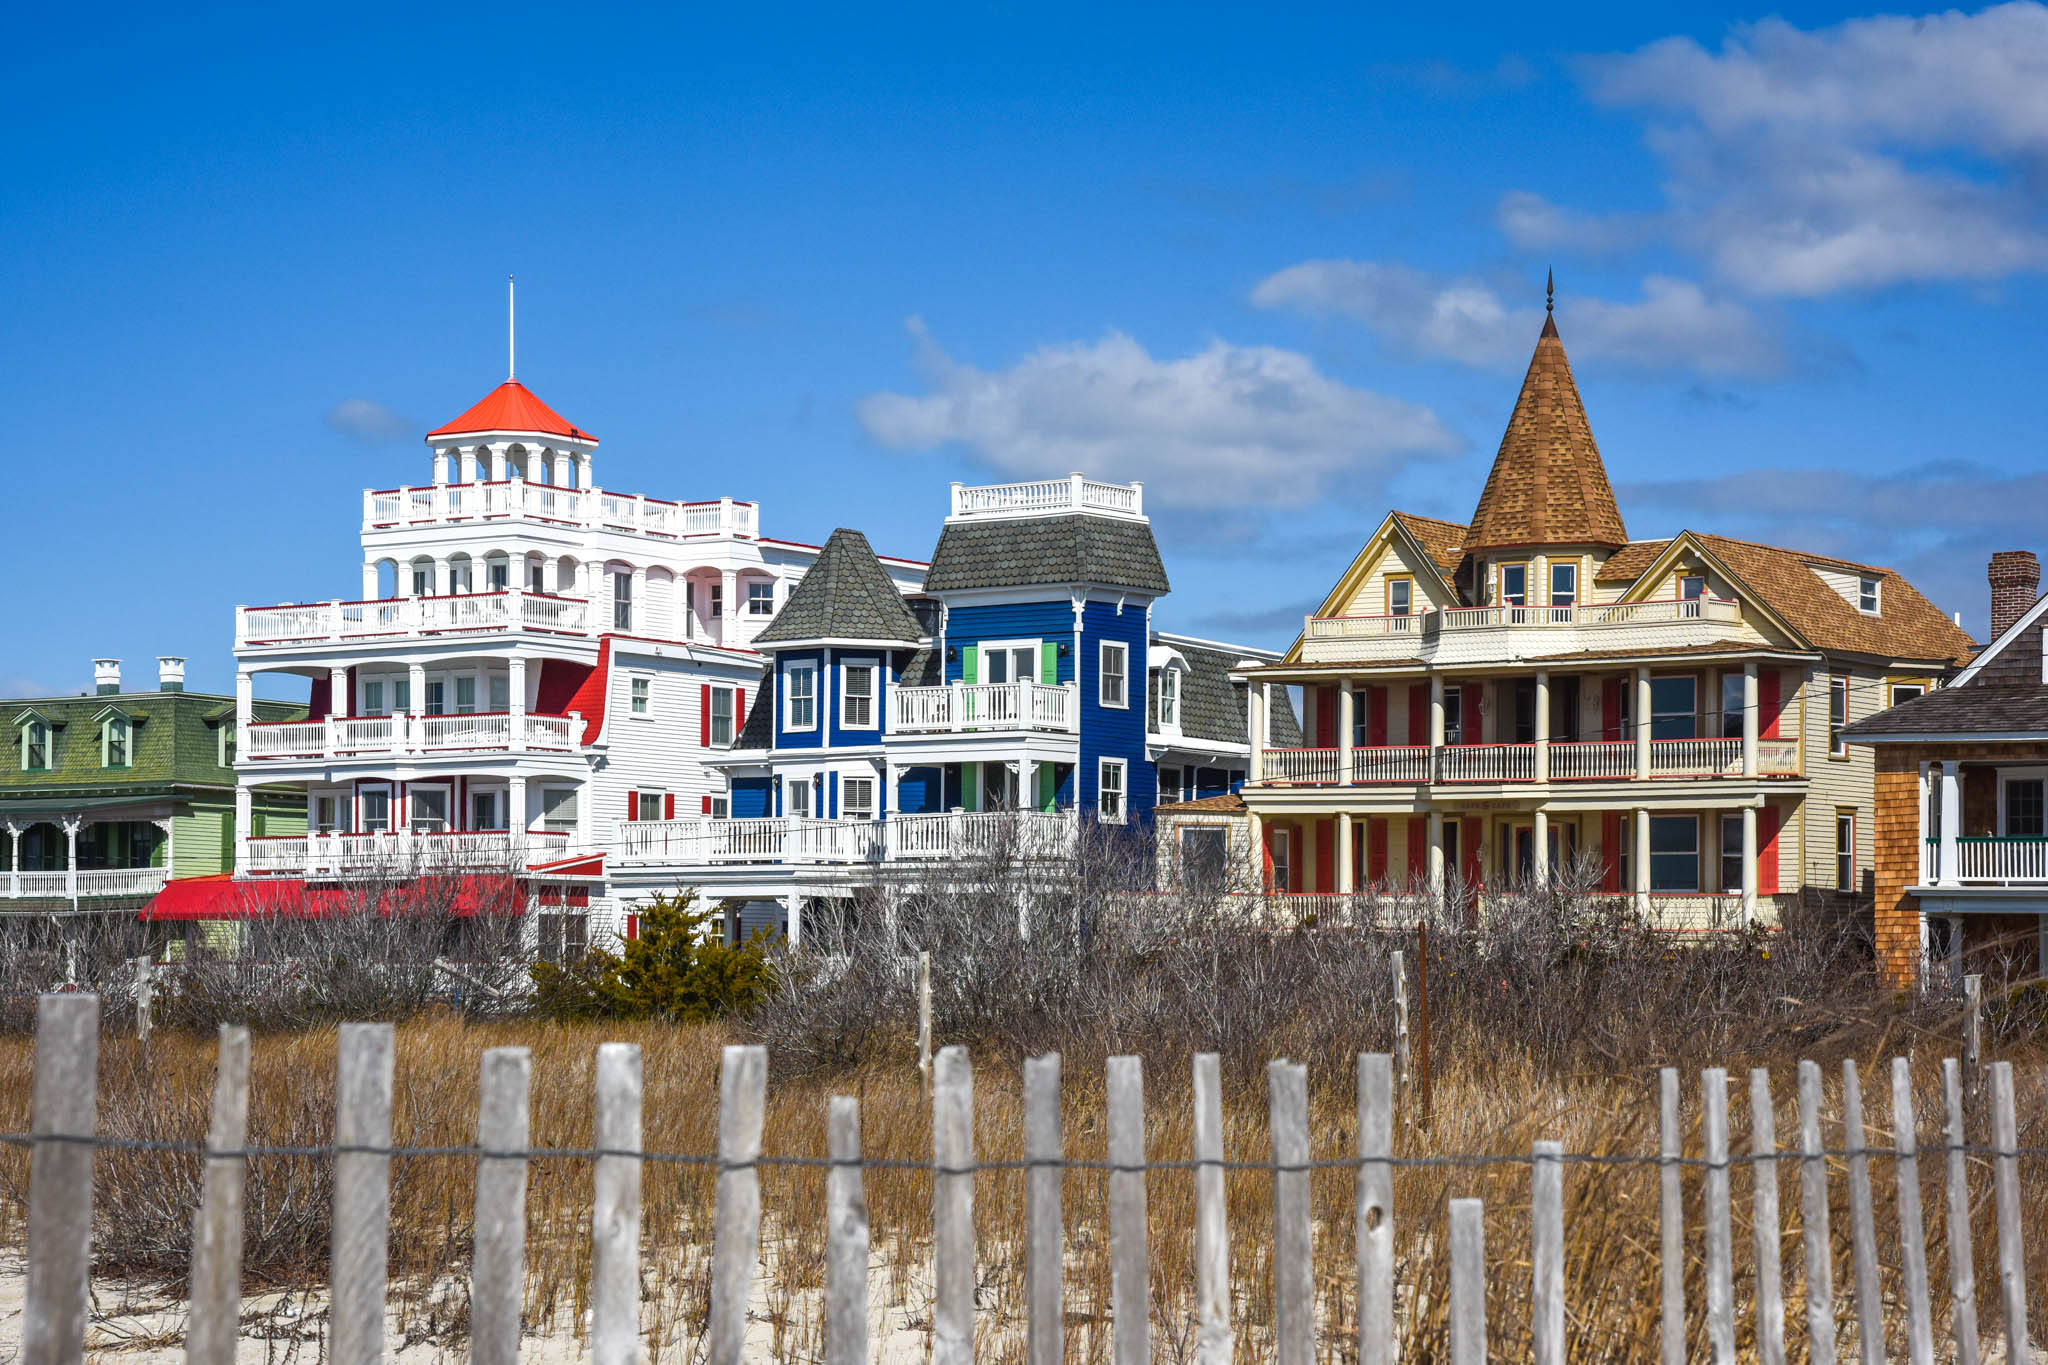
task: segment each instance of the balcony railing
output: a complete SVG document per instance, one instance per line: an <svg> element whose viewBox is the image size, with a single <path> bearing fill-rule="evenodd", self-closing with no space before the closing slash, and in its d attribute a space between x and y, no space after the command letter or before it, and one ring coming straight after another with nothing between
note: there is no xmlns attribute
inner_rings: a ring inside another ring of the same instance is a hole
<svg viewBox="0 0 2048 1365"><path fill-rule="evenodd" d="M365 758L389 755L485 751L566 751L574 748L581 725L580 712L566 715L487 713L411 717L407 715L336 717L312 721L262 722L247 724L240 754L250 760Z"/></svg>
<svg viewBox="0 0 2048 1365"><path fill-rule="evenodd" d="M1739 601L1701 598L1563 606L1513 606L1463 607L1402 615L1305 617L1305 633L1309 639L1370 638L1380 636L1409 636L1491 628L1601 627L1700 621L1736 622L1742 618Z"/></svg>
<svg viewBox="0 0 2048 1365"><path fill-rule="evenodd" d="M509 480L366 491L363 498L365 530L483 520L516 519L624 531L666 538L721 535L749 538L758 536L758 504L725 499L710 502L678 503L641 496Z"/></svg>
<svg viewBox="0 0 2048 1365"><path fill-rule="evenodd" d="M385 833L320 833L284 836L252 836L242 842L237 874L250 877L409 876L454 872L509 872L561 857L570 851L571 835L565 831L413 831Z"/></svg>
<svg viewBox="0 0 2048 1365"><path fill-rule="evenodd" d="M1074 733L1078 714L1075 686L1019 682L896 688L891 695L890 729L895 733L939 733L1031 730Z"/></svg>
<svg viewBox="0 0 2048 1365"><path fill-rule="evenodd" d="M1968 886L2011 886L2024 887L2048 885L2048 838L2024 836L1958 837L1955 841L1955 882ZM1921 883L1929 885L1939 884L1939 838L1928 838L1922 848Z"/></svg>
<svg viewBox="0 0 2048 1365"><path fill-rule="evenodd" d="M1321 661L1392 658L1424 652L1433 658L1478 661L1499 655L1534 657L1577 650L1716 641L1725 638L1743 619L1739 601L1703 598L1552 606L1513 606L1459 607L1401 615L1304 617L1303 652L1306 659Z"/></svg>
<svg viewBox="0 0 2048 1365"><path fill-rule="evenodd" d="M1381 784L1536 782L1538 745L1530 743L1423 746L1362 746L1351 750L1350 783L1362 785ZM1637 778L1637 745L1634 740L1548 741L1548 776L1551 781L1631 780ZM1648 777L1741 777L1743 770L1741 739L1711 737L1650 742ZM1340 748L1319 748L1267 748L1261 752L1261 782L1278 784L1334 785L1344 781ZM1758 741L1759 776L1795 776L1800 772L1798 740Z"/></svg>
<svg viewBox="0 0 2048 1365"><path fill-rule="evenodd" d="M152 895L163 888L168 874L163 866L142 868L80 869L74 871L38 871L16 872L0 869L0 896L16 899L60 899L96 897Z"/></svg>
<svg viewBox="0 0 2048 1365"><path fill-rule="evenodd" d="M854 864L1009 854L1027 858L1053 858L1071 851L1076 826L1072 812L997 811L887 816L880 820L823 820L797 817L711 818L620 822L614 827L613 858L620 863L690 866L734 864Z"/></svg>
<svg viewBox="0 0 2048 1365"><path fill-rule="evenodd" d="M327 643L468 632L517 631L578 635L591 633L599 624L588 600L515 590L359 601L342 600L263 607L237 607L236 647Z"/></svg>
<svg viewBox="0 0 2048 1365"><path fill-rule="evenodd" d="M1098 511L1135 517L1142 515L1142 483L1123 485L1099 482L1074 474L1064 478L972 487L956 483L952 485L951 516L955 518L1016 516L1086 511Z"/></svg>

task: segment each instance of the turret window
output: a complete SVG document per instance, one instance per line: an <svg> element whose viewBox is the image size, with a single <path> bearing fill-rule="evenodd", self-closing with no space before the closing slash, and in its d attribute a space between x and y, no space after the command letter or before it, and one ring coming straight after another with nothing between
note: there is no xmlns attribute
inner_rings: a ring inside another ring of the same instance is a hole
<svg viewBox="0 0 2048 1365"><path fill-rule="evenodd" d="M786 671L787 693L785 727L790 730L814 730L817 724L816 703L816 665L806 663L792 663Z"/></svg>
<svg viewBox="0 0 2048 1365"><path fill-rule="evenodd" d="M1518 607L1527 605L1528 587L1528 565L1521 563L1500 565L1501 602L1505 605Z"/></svg>
<svg viewBox="0 0 2048 1365"><path fill-rule="evenodd" d="M1576 604L1577 597L1579 564L1575 562L1555 562L1550 565L1550 605L1558 607L1570 607Z"/></svg>
<svg viewBox="0 0 2048 1365"><path fill-rule="evenodd" d="M842 665L842 703L841 724L847 728L867 729L876 727L874 707L876 667L872 663Z"/></svg>

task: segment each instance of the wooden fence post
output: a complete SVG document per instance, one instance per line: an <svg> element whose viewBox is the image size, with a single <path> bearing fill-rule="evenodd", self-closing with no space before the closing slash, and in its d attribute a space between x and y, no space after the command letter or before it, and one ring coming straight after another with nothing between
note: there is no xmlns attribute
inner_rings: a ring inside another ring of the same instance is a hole
<svg viewBox="0 0 2048 1365"><path fill-rule="evenodd" d="M932 1096L933 1078L931 971L930 952L921 949L918 955L916 984L918 1009L917 1062L924 1097L928 1103Z"/></svg>
<svg viewBox="0 0 2048 1365"><path fill-rule="evenodd" d="M1843 1102L1844 1148L1848 1154L1847 1160L1852 1227L1851 1238L1860 1359L1863 1365L1884 1365L1884 1344L1873 1204L1859 1078L1854 1060L1843 1060Z"/></svg>
<svg viewBox="0 0 2048 1365"><path fill-rule="evenodd" d="M1679 1119L1679 1077L1675 1068L1660 1069L1660 1221L1661 1319L1661 1365L1686 1365L1687 1352L1684 1283L1683 1205L1681 1177L1682 1137Z"/></svg>
<svg viewBox="0 0 2048 1365"><path fill-rule="evenodd" d="M1275 1365L1311 1365L1314 1341L1314 1292L1311 1233L1310 1176L1306 1166L1310 1155L1305 1065L1276 1060L1268 1063L1270 1145L1273 1164L1275 1339Z"/></svg>
<svg viewBox="0 0 2048 1365"><path fill-rule="evenodd" d="M748 1307L758 1257L761 1207L758 1166L764 1117L767 1070L766 1049L757 1045L728 1045L723 1049L720 1080L719 1149L707 1365L742 1365Z"/></svg>
<svg viewBox="0 0 2048 1365"><path fill-rule="evenodd" d="M1537 1141L1532 1144L1531 1195L1532 1356L1535 1365L1564 1365L1566 1324L1564 1280L1562 1144L1554 1141Z"/></svg>
<svg viewBox="0 0 2048 1365"><path fill-rule="evenodd" d="M1818 1063L1803 1059L1798 1067L1799 1137L1801 1154L1801 1210L1809 1355L1812 1365L1834 1365L1836 1335L1833 1304L1832 1267L1826 1163L1821 1133L1822 1077Z"/></svg>
<svg viewBox="0 0 2048 1365"><path fill-rule="evenodd" d="M1025 1156L1027 1163L1027 1258L1026 1267L1027 1365L1062 1365L1064 1354L1063 1275L1064 1264L1063 1181L1064 1177L1061 1102L1061 1057L1057 1052L1026 1059L1024 1066Z"/></svg>
<svg viewBox="0 0 2048 1365"><path fill-rule="evenodd" d="M470 1329L472 1365L518 1365L524 1288L528 1160L523 1156L481 1156L476 1164ZM477 1144L482 1152L520 1152L530 1146L530 1050L519 1046L486 1049L481 1057Z"/></svg>
<svg viewBox="0 0 2048 1365"><path fill-rule="evenodd" d="M870 1235L862 1169L859 1099L837 1095L830 1100L828 1120L828 1152L832 1163L828 1177L828 1239L824 1365L867 1365Z"/></svg>
<svg viewBox="0 0 2048 1365"><path fill-rule="evenodd" d="M638 1320L642 1184L642 1065L640 1047L633 1044L605 1043L597 1051L594 1144L601 1150L634 1154L599 1156L595 1162L593 1180L590 1355L595 1365L637 1365L640 1349Z"/></svg>
<svg viewBox="0 0 2048 1365"><path fill-rule="evenodd" d="M195 1216L186 1349L187 1365L234 1365L241 1305L241 1264L246 1158L208 1156L203 1167L201 1205ZM209 1151L239 1151L246 1142L250 1040L246 1026L219 1026L218 1061L208 1140Z"/></svg>
<svg viewBox="0 0 2048 1365"><path fill-rule="evenodd" d="M1449 1328L1451 1365L1484 1365L1487 1351L1486 1332L1485 1243L1482 1200L1471 1198L1449 1200L1449 1234L1451 1261Z"/></svg>
<svg viewBox="0 0 2048 1365"><path fill-rule="evenodd" d="M1199 1311L1197 1359L1200 1365L1232 1365L1235 1342L1231 1322L1227 1212L1220 1089L1220 1061L1217 1053L1199 1053L1193 1058L1193 1153L1196 1163L1196 1268Z"/></svg>
<svg viewBox="0 0 2048 1365"><path fill-rule="evenodd" d="M1774 1107L1770 1090L1770 1075L1767 1068L1752 1068L1750 1075L1751 1154L1755 1159L1752 1166L1752 1218L1755 1267L1755 1333L1759 1365L1785 1365L1785 1343L1782 1268L1780 1258L1781 1225Z"/></svg>
<svg viewBox="0 0 2048 1365"><path fill-rule="evenodd" d="M1735 1344L1733 1307L1731 1185L1729 1161L1727 1075L1724 1068L1709 1068L1702 1071L1702 1103L1703 1153L1705 1158L1704 1195L1707 1312L1710 1349L1716 1365L1733 1365Z"/></svg>
<svg viewBox="0 0 2048 1365"><path fill-rule="evenodd" d="M1146 1215L1144 1104L1142 1062L1136 1055L1107 1058L1106 1073L1107 1156L1112 1166L1108 1177L1114 1365L1149 1365L1149 1266Z"/></svg>
<svg viewBox="0 0 2048 1365"><path fill-rule="evenodd" d="M1393 1187L1391 1157L1393 1137L1393 1060L1386 1054L1362 1054L1358 1061L1358 1138L1360 1162L1357 1179L1355 1220L1357 1245L1359 1357L1361 1365L1391 1365L1397 1357L1394 1311Z"/></svg>
<svg viewBox="0 0 2048 1365"><path fill-rule="evenodd" d="M933 1256L935 1292L931 1365L974 1365L975 1240L973 1223L974 1163L972 1074L967 1048L954 1044L941 1050L936 1057L933 1106L934 1210Z"/></svg>
<svg viewBox="0 0 2048 1365"><path fill-rule="evenodd" d="M1933 1365L1931 1310L1917 1154L1917 1126L1912 1097L1910 1066L1905 1057L1894 1057L1891 1072L1891 1102L1893 1119L1898 1221L1907 1302L1909 1359L1912 1365Z"/></svg>
<svg viewBox="0 0 2048 1365"><path fill-rule="evenodd" d="M1433 1075L1430 1050L1431 1021L1430 1017L1428 921L1424 918L1417 921L1417 1010L1416 1045L1422 1125L1425 1129L1431 1123L1433 1100Z"/></svg>
<svg viewBox="0 0 2048 1365"><path fill-rule="evenodd" d="M1401 1099L1404 1106L1411 1102L1410 1091L1413 1083L1409 1012L1405 963L1405 952L1395 949L1389 956L1395 1021L1393 1058L1396 1078L1401 1090Z"/></svg>
<svg viewBox="0 0 2048 1365"><path fill-rule="evenodd" d="M1981 1024L1982 1012L1982 975L1969 973L1963 980L1964 1007L1963 1030L1963 1070L1965 1083L1970 1092L1976 1093L1982 1086Z"/></svg>
<svg viewBox="0 0 2048 1365"><path fill-rule="evenodd" d="M1963 1083L1958 1059L1945 1058L1942 1067L1946 1125L1946 1240L1950 1287L1952 1335L1956 1352L1955 1365L1980 1365L1970 1201L1967 1170Z"/></svg>
<svg viewBox="0 0 2048 1365"><path fill-rule="evenodd" d="M89 1272L92 1223L93 1148L88 1142L39 1140L32 1147L29 1196L28 1266L20 1355L22 1365L76 1365L83 1360L89 1305ZM95 1134L99 1000L94 994L44 994L38 998L31 1127L38 1138L91 1137Z"/></svg>
<svg viewBox="0 0 2048 1365"><path fill-rule="evenodd" d="M1993 1128L1995 1201L1999 1240L2000 1284L2007 1339L2007 1362L2030 1361L2026 1315L2027 1295L2017 1163L2017 1127L2012 1067L2008 1061L1993 1062L1989 1069Z"/></svg>
<svg viewBox="0 0 2048 1365"><path fill-rule="evenodd" d="M337 1150L334 1160L330 1324L332 1365L377 1365L385 1358L384 1319L388 1266L390 1157L387 1152ZM395 1047L391 1024L348 1023L339 1027L335 1133L337 1149L391 1147Z"/></svg>

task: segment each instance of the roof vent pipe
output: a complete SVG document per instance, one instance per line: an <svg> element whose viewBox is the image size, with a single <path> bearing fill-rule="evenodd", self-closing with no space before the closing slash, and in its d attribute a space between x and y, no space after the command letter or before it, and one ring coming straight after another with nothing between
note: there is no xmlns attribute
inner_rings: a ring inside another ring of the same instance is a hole
<svg viewBox="0 0 2048 1365"><path fill-rule="evenodd" d="M159 690L168 693L184 691L184 682L186 661L183 657L167 656L160 656L158 660L159 668Z"/></svg>
<svg viewBox="0 0 2048 1365"><path fill-rule="evenodd" d="M2041 573L2037 556L2032 551L1999 551L1991 556L1987 571L1990 588L1990 639L1997 640L2034 605L2038 598Z"/></svg>
<svg viewBox="0 0 2048 1365"><path fill-rule="evenodd" d="M100 695L118 694L121 689L120 659L105 658L93 660L95 692Z"/></svg>

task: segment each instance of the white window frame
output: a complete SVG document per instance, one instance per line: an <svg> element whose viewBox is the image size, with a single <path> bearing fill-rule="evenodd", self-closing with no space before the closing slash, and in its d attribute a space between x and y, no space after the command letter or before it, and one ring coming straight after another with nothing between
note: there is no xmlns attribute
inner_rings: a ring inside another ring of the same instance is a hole
<svg viewBox="0 0 2048 1365"><path fill-rule="evenodd" d="M1902 682L1889 685L1888 704L1893 706L1925 694L1929 690L1925 682Z"/></svg>
<svg viewBox="0 0 2048 1365"><path fill-rule="evenodd" d="M1391 617L1405 617L1413 614L1414 592L1414 579L1407 575L1390 575L1386 581L1387 591L1387 615Z"/></svg>
<svg viewBox="0 0 2048 1365"><path fill-rule="evenodd" d="M746 614L755 617L771 617L774 613L774 580L756 578L747 580L746 605Z"/></svg>
<svg viewBox="0 0 2048 1365"><path fill-rule="evenodd" d="M730 796L725 794L715 794L710 797L710 818L717 819L730 819Z"/></svg>
<svg viewBox="0 0 2048 1365"><path fill-rule="evenodd" d="M658 821L665 818L667 792L660 790L650 790L641 788L634 791L634 821ZM650 816L645 813L649 802L652 802L654 814Z"/></svg>
<svg viewBox="0 0 2048 1365"><path fill-rule="evenodd" d="M359 714L367 717L386 716L390 714L384 699L384 679L380 677L363 678L360 684L360 693Z"/></svg>
<svg viewBox="0 0 2048 1365"><path fill-rule="evenodd" d="M132 722L128 717L120 715L108 716L102 725L102 767L121 768L132 768L134 763L134 730ZM122 756L119 762L113 761L115 727L119 727Z"/></svg>
<svg viewBox="0 0 2048 1365"><path fill-rule="evenodd" d="M45 772L54 770L54 728L39 717L28 717L21 725L20 753L21 770L25 772ZM42 763L35 765L30 765L31 734L39 731L41 735Z"/></svg>
<svg viewBox="0 0 2048 1365"><path fill-rule="evenodd" d="M1170 665L1160 668L1159 685L1159 703L1158 722L1161 730L1171 729L1177 731L1180 727L1179 686L1179 671Z"/></svg>
<svg viewBox="0 0 2048 1365"><path fill-rule="evenodd" d="M345 794L334 792L316 792L311 794L308 821L308 833L321 834L339 833L347 800Z"/></svg>
<svg viewBox="0 0 2048 1365"><path fill-rule="evenodd" d="M618 631L631 631L634 627L634 602L632 586L633 576L631 570L611 572L612 628Z"/></svg>
<svg viewBox="0 0 2048 1365"><path fill-rule="evenodd" d="M233 768L236 757L237 725L231 721L226 721L216 727L217 751L217 766L224 768Z"/></svg>
<svg viewBox="0 0 2048 1365"><path fill-rule="evenodd" d="M1042 640L1038 639L983 640L975 645L977 661L977 684L991 684L993 680L988 675L990 658L1001 656L1009 663L1014 663L1016 654L1028 653L1030 657L1028 677L1013 677L1005 681L1009 684L1024 682L1038 682L1043 665Z"/></svg>
<svg viewBox="0 0 2048 1365"><path fill-rule="evenodd" d="M434 782L409 782L406 788L404 818L406 831L421 832L416 825L416 800L429 792L439 792L445 799L442 807L443 817L440 832L447 832L459 829L453 781L438 781Z"/></svg>
<svg viewBox="0 0 2048 1365"><path fill-rule="evenodd" d="M1849 756L1847 743L1843 732L1852 719L1851 712L1852 683L1848 674L1833 673L1829 675L1827 701L1827 715L1830 759L1845 759ZM1835 714L1835 698L1840 695L1842 716L1837 720Z"/></svg>
<svg viewBox="0 0 2048 1365"><path fill-rule="evenodd" d="M809 818L813 817L812 802L813 789L811 775L790 775L784 782L784 814L786 818Z"/></svg>
<svg viewBox="0 0 2048 1365"><path fill-rule="evenodd" d="M1861 614L1872 616L1881 615L1882 595L1882 581L1879 577L1868 575L1859 575L1858 579L1856 607ZM1864 605L1867 598L1869 605Z"/></svg>
<svg viewBox="0 0 2048 1365"><path fill-rule="evenodd" d="M1996 771L1996 829L1999 837L2039 837L2014 835L2010 828L2008 810L2008 783L2048 783L2048 767L2036 766L1999 767Z"/></svg>
<svg viewBox="0 0 2048 1365"><path fill-rule="evenodd" d="M1107 709L1130 709L1130 650L1128 644L1122 641L1102 640L1098 647L1098 706ZM1109 700L1107 684L1112 675L1120 679L1120 696L1115 700ZM1118 666L1113 675L1109 663L1112 653L1118 659Z"/></svg>
<svg viewBox="0 0 2048 1365"><path fill-rule="evenodd" d="M871 775L843 773L839 782L841 819L871 821L876 818L876 779ZM856 803L851 796L856 785L866 787L866 797L864 802Z"/></svg>
<svg viewBox="0 0 2048 1365"><path fill-rule="evenodd" d="M1528 602L1530 564L1526 561L1506 561L1498 566L1499 606L1526 606ZM1522 585L1518 594L1519 600L1511 600L1508 585L1508 572L1512 569L1520 569L1522 578Z"/></svg>
<svg viewBox="0 0 2048 1365"><path fill-rule="evenodd" d="M490 831L510 829L509 800L509 789L504 786L491 786L473 785L467 790L468 808L463 812L466 822L465 829ZM477 824L476 813L479 799L491 802L494 824Z"/></svg>
<svg viewBox="0 0 2048 1365"><path fill-rule="evenodd" d="M559 784L541 787L541 829L545 832L562 832L575 833L580 825L581 789L575 784ZM565 819L560 813L566 806L568 813Z"/></svg>
<svg viewBox="0 0 2048 1365"><path fill-rule="evenodd" d="M628 677L628 714L634 719L649 721L654 719L652 685L653 678L651 674L633 674Z"/></svg>
<svg viewBox="0 0 2048 1365"><path fill-rule="evenodd" d="M785 680L783 730L790 732L814 733L819 728L817 679L818 665L810 661L792 661L784 666L783 675ZM807 721L799 722L794 718L799 701L808 703L811 712ZM808 696L798 696L797 682L800 677L806 680Z"/></svg>
<svg viewBox="0 0 2048 1365"><path fill-rule="evenodd" d="M1704 574L1686 573L1679 575L1677 582L1678 599L1682 601L1696 601L1705 600L1707 596L1707 580ZM1697 584L1697 591L1688 591L1688 585Z"/></svg>
<svg viewBox="0 0 2048 1365"><path fill-rule="evenodd" d="M1835 888L1838 893L1854 895L1857 870L1856 851L1858 811L1837 809L1834 856L1835 868ZM1845 842L1843 831L1846 825L1847 837Z"/></svg>
<svg viewBox="0 0 2048 1365"><path fill-rule="evenodd" d="M724 684L712 684L710 690L711 707L709 728L711 747L723 749L732 747L737 735L736 690L733 686ZM721 739L718 706L721 698L725 704L724 735Z"/></svg>
<svg viewBox="0 0 2048 1365"><path fill-rule="evenodd" d="M1129 821L1128 759L1103 756L1098 758L1098 777L1096 811L1098 823L1123 825ZM1114 814L1108 809L1104 796L1113 791L1116 797ZM1112 771L1116 772L1118 780L1114 787L1106 782L1107 775Z"/></svg>
<svg viewBox="0 0 2048 1365"><path fill-rule="evenodd" d="M1578 604L1579 574L1580 566L1578 560L1560 560L1549 563L1549 606L1574 607ZM1560 597L1559 578L1561 573L1569 579Z"/></svg>
<svg viewBox="0 0 2048 1365"><path fill-rule="evenodd" d="M354 804L354 821L357 833L376 834L390 833L392 826L393 809L395 805L395 786L386 782L360 784L356 789ZM381 826L371 826L365 822L365 812L369 798L374 795L383 797L385 812Z"/></svg>
<svg viewBox="0 0 2048 1365"><path fill-rule="evenodd" d="M840 692L839 705L840 725L842 729L876 730L880 729L879 712L879 663L872 659L840 662ZM864 696L856 695L849 686L855 672L867 674L868 690ZM868 720L860 721L854 720L852 704L856 701L866 701L868 710Z"/></svg>

